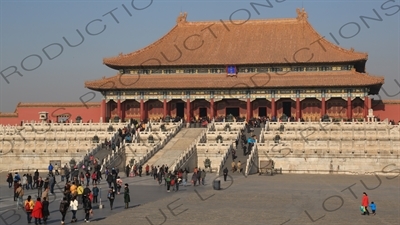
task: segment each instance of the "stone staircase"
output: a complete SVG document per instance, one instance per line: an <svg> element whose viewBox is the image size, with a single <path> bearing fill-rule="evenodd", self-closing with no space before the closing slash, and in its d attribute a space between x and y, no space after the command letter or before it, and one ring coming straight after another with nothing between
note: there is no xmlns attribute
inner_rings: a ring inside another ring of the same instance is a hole
<svg viewBox="0 0 400 225"><path fill-rule="evenodd" d="M171 169L171 166L175 164L176 160L187 150L196 138L198 138L205 129L200 129L182 128L165 146L165 147L161 149L152 157L145 163L150 165L157 166L168 165Z"/></svg>
<svg viewBox="0 0 400 225"><path fill-rule="evenodd" d="M247 163L247 161L249 157L248 155L244 156L242 147L241 146L240 141L236 150L236 154L237 158L235 159L235 163L239 162L240 161L241 162L242 174L241 174L237 171L233 173L231 172L232 156L230 152L229 155L229 156L224 165L221 169L220 171L220 175L224 174L223 173L224 168L227 167L229 171L229 173L228 174L232 176L234 175L236 176L240 175L244 175ZM258 142L261 132L262 128L255 128L254 129L253 135L256 135ZM246 138L247 138L251 137L251 133L248 133L245 129ZM261 127L264 125L262 123Z"/></svg>

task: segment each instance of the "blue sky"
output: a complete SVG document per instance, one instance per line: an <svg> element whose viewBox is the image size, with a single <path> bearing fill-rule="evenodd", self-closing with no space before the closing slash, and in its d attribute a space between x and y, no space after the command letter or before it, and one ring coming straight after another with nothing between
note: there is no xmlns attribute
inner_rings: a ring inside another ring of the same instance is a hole
<svg viewBox="0 0 400 225"><path fill-rule="evenodd" d="M14 74L7 78L8 82L0 75L0 112L13 112L18 102L80 102L79 98L90 91L84 88L84 81L115 75L117 71L111 69L102 64L102 58L115 56L121 53L128 53L145 47L163 36L175 25L177 17L181 11L188 13L188 21L222 20L237 19L247 19L247 13L232 13L240 9L246 9L251 12L251 19L286 18L296 18L296 8L304 7L308 14L308 20L319 33L330 41L335 42L329 33L336 37L341 47L348 48L353 47L356 51L367 52L369 57L366 67L368 73L385 77L385 89L387 94L381 91L381 99L400 99L400 86L396 85L395 78L400 84L400 1L389 0L361 1L310 1L270 0L272 8L259 7L259 16L250 5L251 2L265 4L266 0L240 1L201 1L183 0L179 1L155 0L111 1L68 1L48 0L38 1L0 0L0 70L6 75L13 71L13 66L18 68L23 77ZM85 30L87 23L97 19L101 19L91 25L92 32L99 31L106 25L105 31L100 34L91 36ZM354 37L346 39L340 36L339 31L342 26L350 22L354 24L342 28L343 36L355 34L355 23L359 25L359 32ZM360 16L376 17L375 12L382 16L382 21L366 20L369 28L361 21ZM85 39L78 47L69 47L62 37L77 45L80 40L77 29L81 32ZM60 55L52 60L48 59L42 50L50 45L46 50L50 56ZM99 93L92 102L100 101ZM130 16L122 6L124 5L132 16ZM111 10L118 22L111 15Z"/></svg>

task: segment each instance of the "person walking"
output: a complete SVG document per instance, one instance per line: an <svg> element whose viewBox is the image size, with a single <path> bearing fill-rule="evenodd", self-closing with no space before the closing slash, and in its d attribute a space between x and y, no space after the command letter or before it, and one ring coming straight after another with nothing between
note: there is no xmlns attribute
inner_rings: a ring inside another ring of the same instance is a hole
<svg viewBox="0 0 400 225"><path fill-rule="evenodd" d="M183 172L182 179L183 177L182 183L185 188L187 184L188 175L188 171L185 169Z"/></svg>
<svg viewBox="0 0 400 225"><path fill-rule="evenodd" d="M115 190L112 188L111 187L108 193L108 197L110 204L110 209L113 210L113 205L115 197Z"/></svg>
<svg viewBox="0 0 400 225"><path fill-rule="evenodd" d="M62 216L61 223L63 225L65 224L65 218L69 205L69 204L66 197L63 197L63 199L60 203L59 210Z"/></svg>
<svg viewBox="0 0 400 225"><path fill-rule="evenodd" d="M369 203L369 199L367 194L365 193L367 192L363 192L362 201L362 203L361 203L364 208L365 209L363 214L361 215L368 215L368 217L370 213L369 213L368 209Z"/></svg>
<svg viewBox="0 0 400 225"><path fill-rule="evenodd" d="M206 171L203 169L201 173L201 183L204 187L205 183Z"/></svg>
<svg viewBox="0 0 400 225"><path fill-rule="evenodd" d="M34 205L31 216L35 219L35 225L41 224L41 220L43 217L42 210L42 206L41 199L42 198L38 197Z"/></svg>
<svg viewBox="0 0 400 225"><path fill-rule="evenodd" d="M93 214L91 201L90 198L85 198L84 206L85 212L85 222L88 222L86 223L90 222L89 218L91 214Z"/></svg>
<svg viewBox="0 0 400 225"><path fill-rule="evenodd" d="M44 224L47 224L47 220L50 214L49 207L49 203L46 197L44 197L42 203L42 210L43 220Z"/></svg>
<svg viewBox="0 0 400 225"><path fill-rule="evenodd" d="M78 209L79 204L77 200L77 198L78 197L74 196L71 201L70 204L70 206L72 214L72 218L71 223L77 222L76 213Z"/></svg>
<svg viewBox="0 0 400 225"><path fill-rule="evenodd" d="M17 211L21 205L21 208L25 207L21 204L23 204L23 199L24 191L22 187L23 186L19 186L16 190L16 193L15 193L17 197Z"/></svg>
<svg viewBox="0 0 400 225"><path fill-rule="evenodd" d="M241 161L238 161L237 165L237 169L239 173L242 173L242 166Z"/></svg>
<svg viewBox="0 0 400 225"><path fill-rule="evenodd" d="M224 179L225 183L228 175L228 173L229 172L226 166L225 169L224 168L223 172Z"/></svg>
<svg viewBox="0 0 400 225"><path fill-rule="evenodd" d="M34 207L35 204L34 203L30 195L29 195L27 199L24 204L24 208L27 215L27 221L30 225L32 218L32 211Z"/></svg>
<svg viewBox="0 0 400 225"><path fill-rule="evenodd" d="M128 209L129 207L130 197L129 188L127 183L125 183L124 194L125 209Z"/></svg>
<svg viewBox="0 0 400 225"><path fill-rule="evenodd" d="M40 198L42 195L42 193L44 182L40 176L37 181L37 183L38 195L36 195Z"/></svg>
<svg viewBox="0 0 400 225"><path fill-rule="evenodd" d="M99 189L95 183L92 189L93 197L93 203L98 203L98 199Z"/></svg>

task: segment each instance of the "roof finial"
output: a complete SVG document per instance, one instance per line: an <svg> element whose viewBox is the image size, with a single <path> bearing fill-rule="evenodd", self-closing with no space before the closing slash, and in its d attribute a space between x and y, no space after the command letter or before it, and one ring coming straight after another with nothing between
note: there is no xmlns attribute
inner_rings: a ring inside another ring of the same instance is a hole
<svg viewBox="0 0 400 225"><path fill-rule="evenodd" d="M187 16L187 12L184 13L180 12L180 14L177 19L177 24L185 23L186 21Z"/></svg>
<svg viewBox="0 0 400 225"><path fill-rule="evenodd" d="M301 9L297 8L296 11L298 16L297 17L298 20L306 20L308 19L308 15L304 8Z"/></svg>

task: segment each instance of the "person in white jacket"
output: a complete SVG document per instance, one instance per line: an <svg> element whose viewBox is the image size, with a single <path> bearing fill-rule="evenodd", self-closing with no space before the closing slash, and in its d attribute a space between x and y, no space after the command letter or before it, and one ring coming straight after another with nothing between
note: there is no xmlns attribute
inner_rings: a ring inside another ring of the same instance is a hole
<svg viewBox="0 0 400 225"><path fill-rule="evenodd" d="M27 177L25 173L22 178L22 182L21 182L23 190L24 189L28 188L27 187Z"/></svg>
<svg viewBox="0 0 400 225"><path fill-rule="evenodd" d="M70 203L70 208L72 212L73 216L72 214L72 218L71 223L77 222L76 213L78 209L78 202L76 198L76 196L74 196Z"/></svg>

